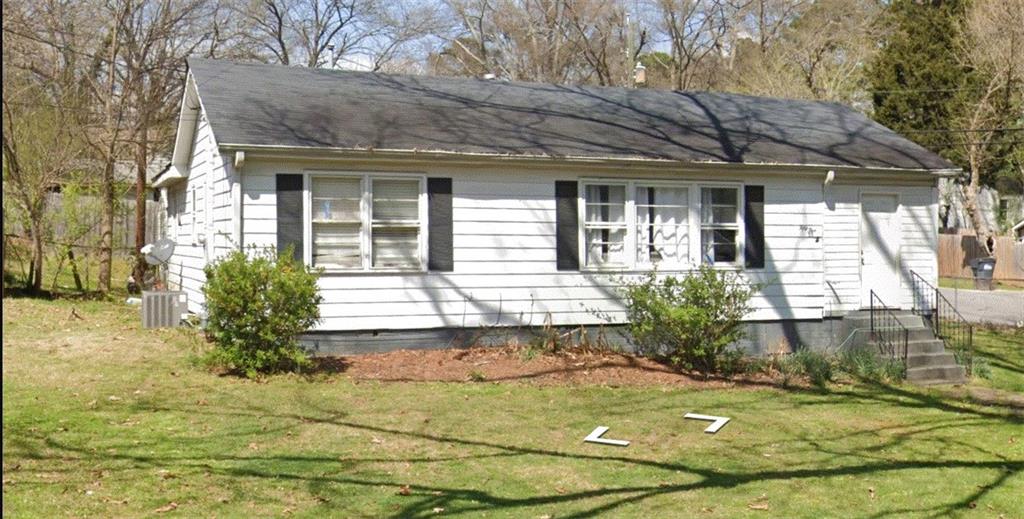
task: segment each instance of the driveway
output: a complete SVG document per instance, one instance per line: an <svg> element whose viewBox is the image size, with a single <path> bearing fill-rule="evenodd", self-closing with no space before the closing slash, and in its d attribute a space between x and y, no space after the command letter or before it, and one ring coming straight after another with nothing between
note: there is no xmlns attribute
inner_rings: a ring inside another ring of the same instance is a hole
<svg viewBox="0 0 1024 519"><path fill-rule="evenodd" d="M1015 325L1024 321L1024 291L1009 291L1005 290L987 291L944 288L940 288L941 293L953 304L966 319L972 322L985 322L997 324Z"/></svg>

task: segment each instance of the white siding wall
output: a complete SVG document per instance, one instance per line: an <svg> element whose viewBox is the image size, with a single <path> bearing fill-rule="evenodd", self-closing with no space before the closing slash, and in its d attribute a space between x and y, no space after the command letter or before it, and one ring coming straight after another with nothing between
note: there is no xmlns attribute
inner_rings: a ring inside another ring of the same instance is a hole
<svg viewBox="0 0 1024 519"><path fill-rule="evenodd" d="M229 158L219 152L217 144L205 114L201 113L196 125L192 147L188 179L167 188L167 235L176 242L175 252L168 265L168 282L171 288L184 290L188 296L188 310L195 313L201 313L203 308L202 286L205 281L204 267L212 259L231 249L232 221L231 186L234 176Z"/></svg>
<svg viewBox="0 0 1024 519"><path fill-rule="evenodd" d="M912 270L930 282L933 286L937 286L938 270L937 252L938 248L938 193L935 187L903 187L893 190L900 194L901 228L902 235L900 251L901 283L902 299L899 303L902 308L913 308L913 296L910 270Z"/></svg>
<svg viewBox="0 0 1024 519"><path fill-rule="evenodd" d="M825 231L824 241L826 253L824 261L826 288L826 312L837 315L861 308L861 279L860 232L861 221L860 198L862 191L893 193L899 195L901 226L900 264L901 276L901 299L887 304L910 309L913 304L911 269L934 285L937 283L937 248L938 208L937 189L929 186L887 186L837 185L826 190Z"/></svg>
<svg viewBox="0 0 1024 519"><path fill-rule="evenodd" d="M324 299L320 330L400 329L496 325L542 325L549 314L555 325L592 324L621 321L624 315L614 290L616 283L612 275L556 271L554 181L574 179L563 172L438 170L424 171L427 175L453 177L454 272L402 274L325 274L320 283ZM768 284L754 302L756 309L749 319L821 319L825 307L823 257L824 207L819 179L748 178L744 181L765 186L766 269L745 273L753 280ZM250 158L242 175L244 244L275 247L276 243L275 173L301 173L307 168L325 169L323 164L256 162ZM745 179L714 174L704 176L718 181ZM671 178L664 175L629 174L637 178Z"/></svg>

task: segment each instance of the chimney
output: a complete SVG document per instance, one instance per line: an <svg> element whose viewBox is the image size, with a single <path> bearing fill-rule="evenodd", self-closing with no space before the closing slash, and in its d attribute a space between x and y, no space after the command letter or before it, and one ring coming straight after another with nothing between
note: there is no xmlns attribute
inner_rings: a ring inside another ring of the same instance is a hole
<svg viewBox="0 0 1024 519"><path fill-rule="evenodd" d="M647 83L646 73L646 69L639 60L635 66L633 72L633 87L645 87Z"/></svg>

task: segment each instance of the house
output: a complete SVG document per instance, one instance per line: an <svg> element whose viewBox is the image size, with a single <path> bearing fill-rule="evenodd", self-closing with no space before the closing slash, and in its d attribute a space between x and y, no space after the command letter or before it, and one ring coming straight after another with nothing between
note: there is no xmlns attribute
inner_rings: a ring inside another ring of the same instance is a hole
<svg viewBox="0 0 1024 519"><path fill-rule="evenodd" d="M840 318L869 305L871 290L888 306L911 308L911 271L935 284L938 216L937 180L959 173L952 164L852 110L838 104L702 92L680 92L349 72L191 59L171 166L157 179L176 250L169 269L169 283L187 292L191 312L203 312L203 265L237 246L293 247L297 258L322 269L322 323L306 338L320 350L345 351L443 343L464 330L517 329L546 324L569 327L622 324L625 312L614 288L621 279L656 268L662 275L683 275L702 261L765 285L753 301L750 348L766 348L781 340L810 345L837 345Z"/></svg>

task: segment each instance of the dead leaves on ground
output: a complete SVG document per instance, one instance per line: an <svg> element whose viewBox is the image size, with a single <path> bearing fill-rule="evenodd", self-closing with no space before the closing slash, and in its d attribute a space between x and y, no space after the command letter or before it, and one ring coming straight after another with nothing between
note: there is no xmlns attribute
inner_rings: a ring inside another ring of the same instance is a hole
<svg viewBox="0 0 1024 519"><path fill-rule="evenodd" d="M172 511L178 508L178 504L175 502L169 502L168 504L158 508L154 510L154 513L164 513Z"/></svg>
<svg viewBox="0 0 1024 519"><path fill-rule="evenodd" d="M747 505L750 510L768 511L770 508L767 494L763 494Z"/></svg>

